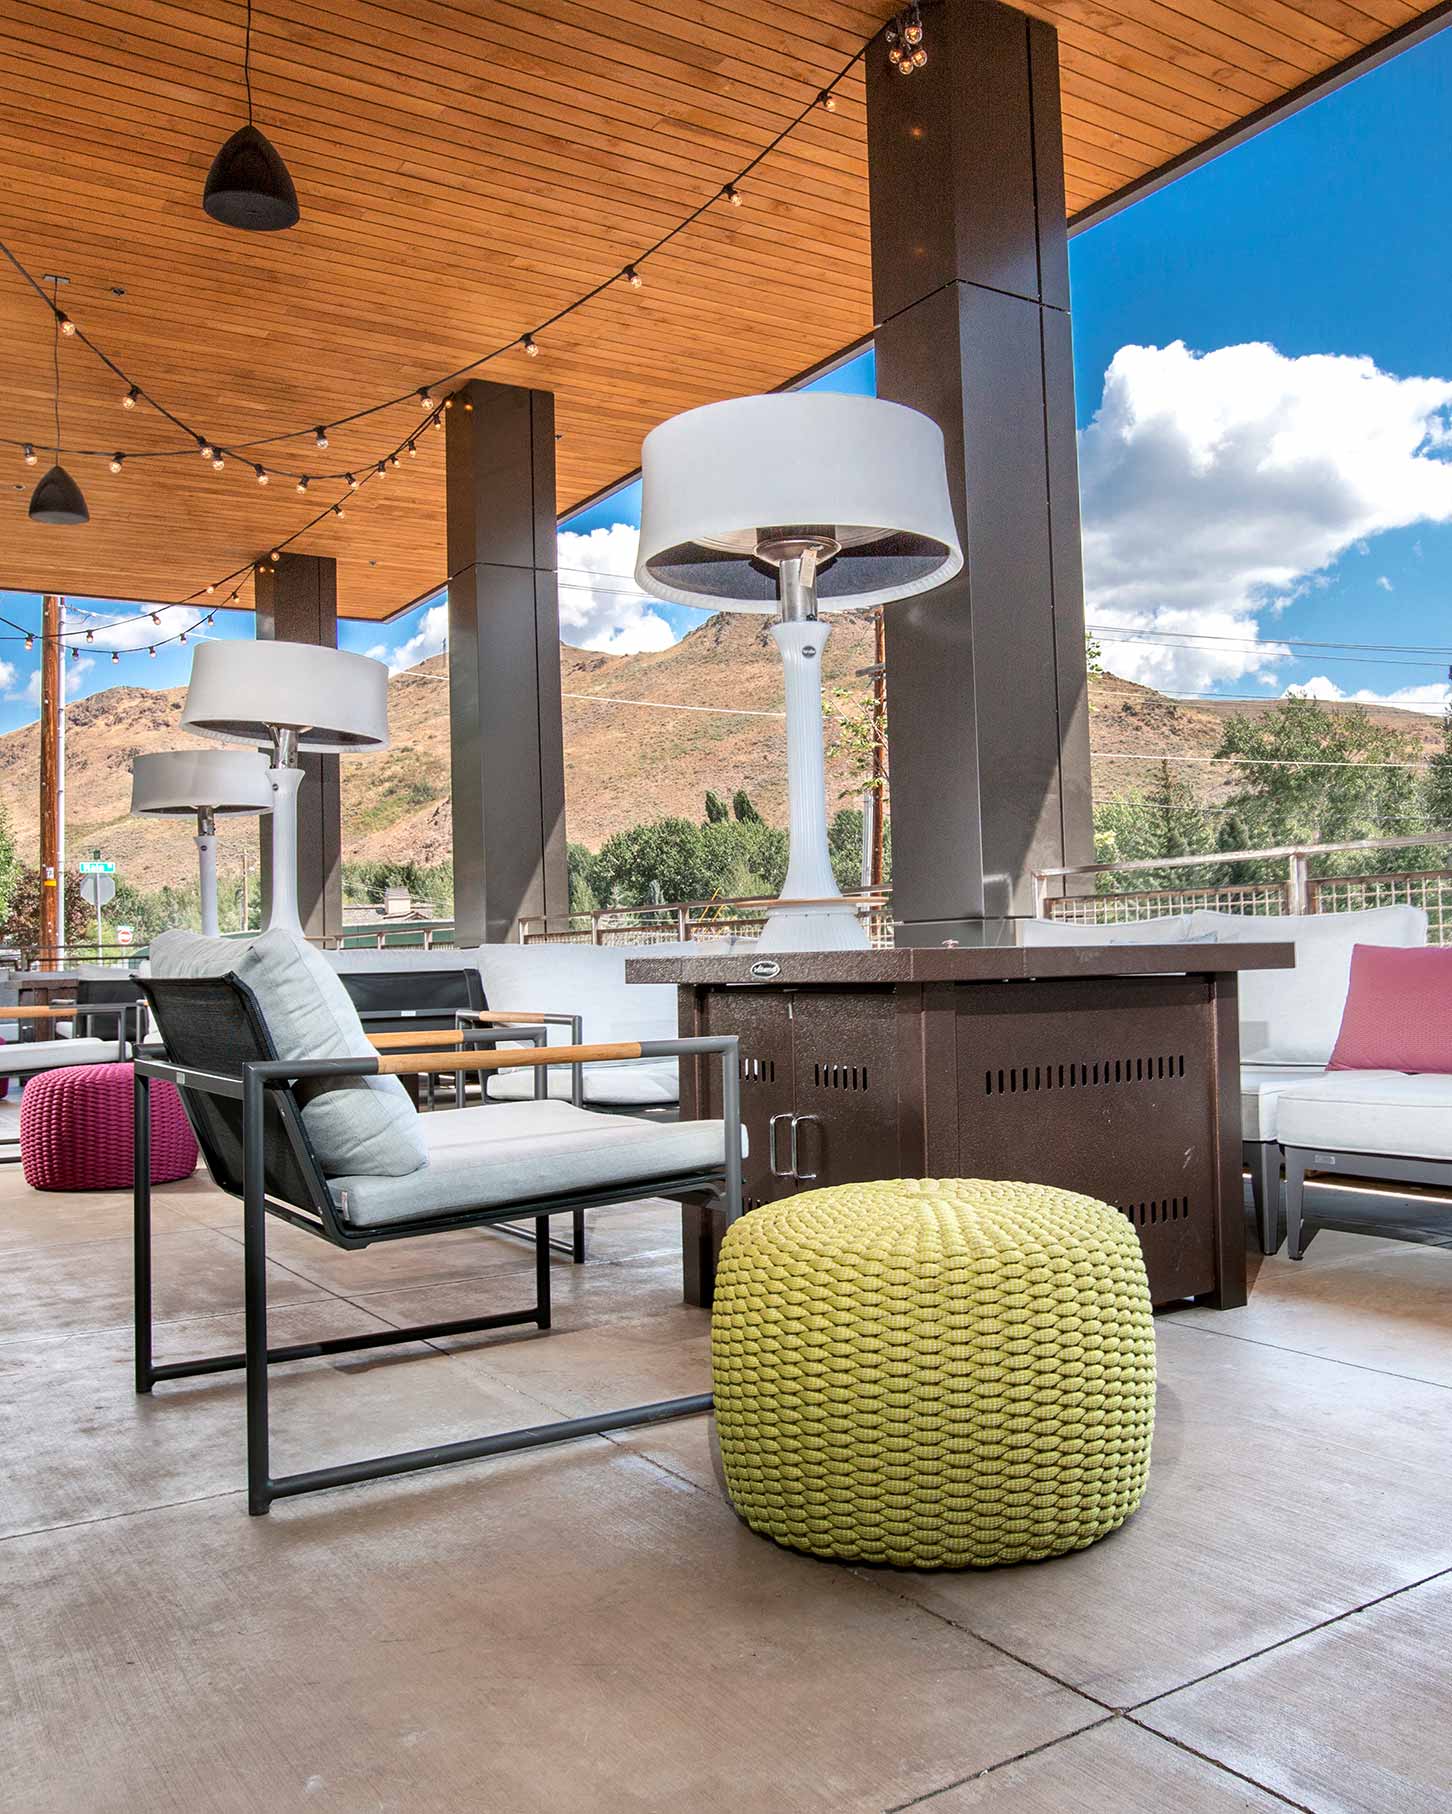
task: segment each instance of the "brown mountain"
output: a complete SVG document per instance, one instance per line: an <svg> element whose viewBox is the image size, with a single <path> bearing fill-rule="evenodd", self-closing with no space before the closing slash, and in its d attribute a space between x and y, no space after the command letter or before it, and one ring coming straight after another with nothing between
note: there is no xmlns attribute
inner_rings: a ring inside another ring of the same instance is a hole
<svg viewBox="0 0 1452 1814"><path fill-rule="evenodd" d="M611 832L665 813L700 818L708 787L725 796L744 786L764 816L780 824L786 819L780 665L763 617L717 616L667 650L619 657L562 645L568 825L571 839L596 847ZM188 822L129 818L129 764L136 753L181 746L191 741L178 727L184 690L155 691L123 686L80 700L67 713L67 819L69 861L98 846L125 879L145 888L190 881L196 872ZM379 757L346 759L343 768L345 851L353 859L445 860L450 852L447 697L443 657L435 657L390 681L391 748ZM1242 708L1182 703L1110 674L1090 683L1096 793L1106 798L1146 785L1158 756L1204 757L1217 747L1225 712ZM38 727L32 724L0 737L0 787L24 860L34 861L38 820ZM824 663L827 686L862 699L873 648L870 620L851 613L835 616ZM247 821L222 826L219 853L224 870L234 874L256 841ZM1418 714L1377 708L1379 718L1434 748L1438 721ZM1213 769L1191 761L1175 765L1212 797L1219 791ZM829 786L836 797L851 785L844 763L829 762ZM647 711L637 701L685 709Z"/></svg>

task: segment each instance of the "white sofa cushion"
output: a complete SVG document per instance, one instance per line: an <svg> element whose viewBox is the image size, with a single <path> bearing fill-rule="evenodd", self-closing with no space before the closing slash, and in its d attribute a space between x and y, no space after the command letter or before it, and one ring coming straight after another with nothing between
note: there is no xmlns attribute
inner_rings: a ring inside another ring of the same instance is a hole
<svg viewBox="0 0 1452 1814"><path fill-rule="evenodd" d="M279 929L262 933L249 942L213 939L175 930L161 935L150 945L153 974L158 978L233 975L255 993L278 1055L283 1059L376 1057L345 988L330 965L298 935ZM326 1175L367 1173L394 1178L415 1172L429 1162L420 1119L398 1079L391 1077L345 1078L313 1095L301 1089L303 1121Z"/></svg>
<svg viewBox="0 0 1452 1814"><path fill-rule="evenodd" d="M1452 1075L1370 1071L1331 1072L1321 1078L1281 1090L1277 1102L1278 1137L1283 1145L1334 1153L1365 1153L1452 1161Z"/></svg>
<svg viewBox="0 0 1452 1814"><path fill-rule="evenodd" d="M1128 922L1105 924L1086 924L1049 919L1033 919L1021 922L1021 943L1026 946L1088 946L1114 944L1149 944L1186 942L1191 936L1191 915L1182 914Z"/></svg>
<svg viewBox="0 0 1452 1814"><path fill-rule="evenodd" d="M462 1108L418 1117L429 1153L426 1167L406 1177L341 1176L329 1186L342 1214L356 1227L380 1226L441 1214L455 1208L498 1206L639 1182L642 1196L651 1195L651 1181L720 1168L724 1159L724 1126L720 1120L663 1123L594 1113L561 1102L528 1102Z"/></svg>
<svg viewBox="0 0 1452 1814"><path fill-rule="evenodd" d="M673 1058L610 1063L586 1064L583 1068L583 1093L585 1105L625 1108L674 1107L679 1100L678 1065ZM491 1101L519 1101L534 1098L534 1073L528 1069L512 1069L487 1075L487 1093ZM569 1067L552 1067L549 1074L549 1096L559 1100L570 1100L572 1079Z"/></svg>
<svg viewBox="0 0 1452 1814"><path fill-rule="evenodd" d="M1420 909L1397 905L1355 912L1294 916L1248 916L1201 909L1191 915L1191 933L1209 932L1220 942L1293 942L1296 950L1295 969L1242 972L1239 979L1241 1063L1326 1066L1335 1044L1348 991L1352 949L1356 943L1404 947L1426 945L1427 917Z"/></svg>
<svg viewBox="0 0 1452 1814"><path fill-rule="evenodd" d="M1242 1105L1242 1140L1249 1142L1273 1142L1277 1140L1277 1110L1280 1093L1288 1087L1306 1083L1324 1075L1323 1067L1243 1065L1241 1071Z"/></svg>
<svg viewBox="0 0 1452 1814"><path fill-rule="evenodd" d="M43 1070L115 1061L118 1047L115 1040L81 1037L73 1038L17 1042L0 1046L0 1076L22 1076Z"/></svg>

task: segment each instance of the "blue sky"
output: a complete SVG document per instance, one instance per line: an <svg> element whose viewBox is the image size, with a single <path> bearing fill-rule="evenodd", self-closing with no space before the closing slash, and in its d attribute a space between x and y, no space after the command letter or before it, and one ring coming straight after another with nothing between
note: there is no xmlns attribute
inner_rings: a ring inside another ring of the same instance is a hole
<svg viewBox="0 0 1452 1814"><path fill-rule="evenodd" d="M1452 209L1452 32L1445 32L1072 242L1071 259L1089 621L1101 625L1106 666L1176 692L1273 696L1296 684L1327 695L1400 697L1429 710L1441 706L1452 656ZM662 646L700 621L694 613L639 599L627 580L639 492L633 485L570 522L561 547L562 620L567 640L620 649ZM107 630L128 607L96 607L97 643L69 668L77 695L118 683L176 686L186 679L190 650L176 646L145 656L146 625ZM405 663L437 647L443 613L423 606L385 625L345 625L343 644ZM0 641L0 731L33 719L37 654ZM820 381L834 388L872 389L870 353ZM23 626L39 628L39 598L3 593L0 611ZM1304 648L1304 643L1423 645L1431 654ZM250 614L222 612L210 634L251 636Z"/></svg>

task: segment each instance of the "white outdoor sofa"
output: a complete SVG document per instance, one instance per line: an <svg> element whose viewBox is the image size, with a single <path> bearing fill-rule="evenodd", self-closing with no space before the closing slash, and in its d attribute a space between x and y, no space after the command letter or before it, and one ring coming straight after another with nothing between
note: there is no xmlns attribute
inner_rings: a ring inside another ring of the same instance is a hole
<svg viewBox="0 0 1452 1814"><path fill-rule="evenodd" d="M1427 917L1419 908L1395 905L1355 912L1302 916L1246 916L1211 910L1110 926L1082 926L1050 921L1030 921L1023 934L1026 944L1061 944L1291 941L1296 949L1295 969L1244 972L1240 980L1242 1135L1263 1253L1274 1253L1279 1245L1281 1163L1286 1165L1288 1245L1291 1258L1301 1257L1301 1187L1307 1173L1332 1170L1351 1175L1452 1184L1452 1116L1436 1112L1452 1108L1452 1078L1377 1072L1326 1072L1338 1034L1348 989L1352 949L1356 944L1411 947L1427 944Z"/></svg>

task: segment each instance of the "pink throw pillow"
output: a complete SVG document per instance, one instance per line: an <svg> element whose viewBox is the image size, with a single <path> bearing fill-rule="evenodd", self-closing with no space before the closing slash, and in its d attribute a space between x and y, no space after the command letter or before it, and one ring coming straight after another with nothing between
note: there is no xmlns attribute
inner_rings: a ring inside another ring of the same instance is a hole
<svg viewBox="0 0 1452 1814"><path fill-rule="evenodd" d="M1452 948L1401 948L1355 945L1352 953L1349 988L1337 1041L1328 1066L1330 1070L1390 1070L1408 1073L1452 1073Z"/></svg>

